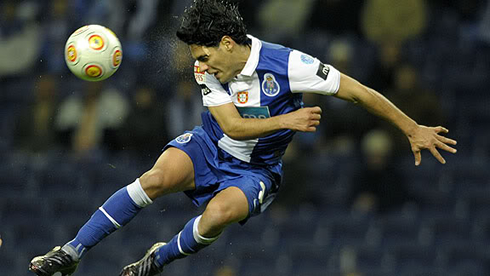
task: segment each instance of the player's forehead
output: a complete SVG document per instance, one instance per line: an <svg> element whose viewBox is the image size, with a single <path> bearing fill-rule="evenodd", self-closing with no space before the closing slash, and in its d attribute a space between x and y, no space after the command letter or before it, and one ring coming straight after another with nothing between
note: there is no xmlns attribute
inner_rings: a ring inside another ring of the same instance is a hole
<svg viewBox="0 0 490 276"><path fill-rule="evenodd" d="M189 45L190 50L191 54L194 59L199 60L203 57L208 56L210 56L211 52L209 47L207 47L199 45L191 44L193 45Z"/></svg>

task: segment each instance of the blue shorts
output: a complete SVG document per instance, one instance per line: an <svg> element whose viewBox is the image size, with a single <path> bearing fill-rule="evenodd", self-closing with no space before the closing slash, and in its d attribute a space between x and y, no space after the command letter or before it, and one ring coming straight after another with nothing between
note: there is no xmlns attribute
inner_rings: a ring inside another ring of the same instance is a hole
<svg viewBox="0 0 490 276"><path fill-rule="evenodd" d="M193 163L195 175L195 190L185 191L186 195L190 197L195 205L200 206L207 203L219 192L229 187L237 187L246 195L249 206L249 217L257 215L264 211L272 202L278 191L282 177L282 163L272 166L259 166L250 164L237 159L216 146L202 127L195 127L192 131L188 131L170 142L165 146L164 150L170 147L175 147L185 152L191 159Z"/></svg>

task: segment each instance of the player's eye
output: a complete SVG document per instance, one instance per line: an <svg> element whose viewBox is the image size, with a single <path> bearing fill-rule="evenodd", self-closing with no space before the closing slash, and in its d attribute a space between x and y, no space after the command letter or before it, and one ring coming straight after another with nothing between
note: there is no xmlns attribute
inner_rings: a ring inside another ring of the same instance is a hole
<svg viewBox="0 0 490 276"><path fill-rule="evenodd" d="M198 58L198 61L203 62L207 62L209 60L209 56L205 55L207 56L202 56Z"/></svg>

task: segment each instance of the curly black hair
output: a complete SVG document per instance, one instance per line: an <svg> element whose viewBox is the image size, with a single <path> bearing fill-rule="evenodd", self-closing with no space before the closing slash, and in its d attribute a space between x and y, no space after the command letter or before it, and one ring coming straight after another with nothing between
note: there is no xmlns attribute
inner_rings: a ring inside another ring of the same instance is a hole
<svg viewBox="0 0 490 276"><path fill-rule="evenodd" d="M241 45L249 44L249 40L247 36L247 29L239 12L237 5L223 0L194 0L194 3L184 11L182 18L182 22L180 27L176 34L179 39L189 45L197 45L210 47L214 47L218 46L223 36L228 35L237 43Z"/></svg>

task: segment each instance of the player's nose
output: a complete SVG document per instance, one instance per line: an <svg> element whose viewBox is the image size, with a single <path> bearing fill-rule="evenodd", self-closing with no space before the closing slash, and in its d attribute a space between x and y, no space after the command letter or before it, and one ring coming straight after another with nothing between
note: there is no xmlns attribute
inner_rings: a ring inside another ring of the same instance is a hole
<svg viewBox="0 0 490 276"><path fill-rule="evenodd" d="M210 67L206 64L202 62L199 62L199 70L202 72L206 72L209 68Z"/></svg>

